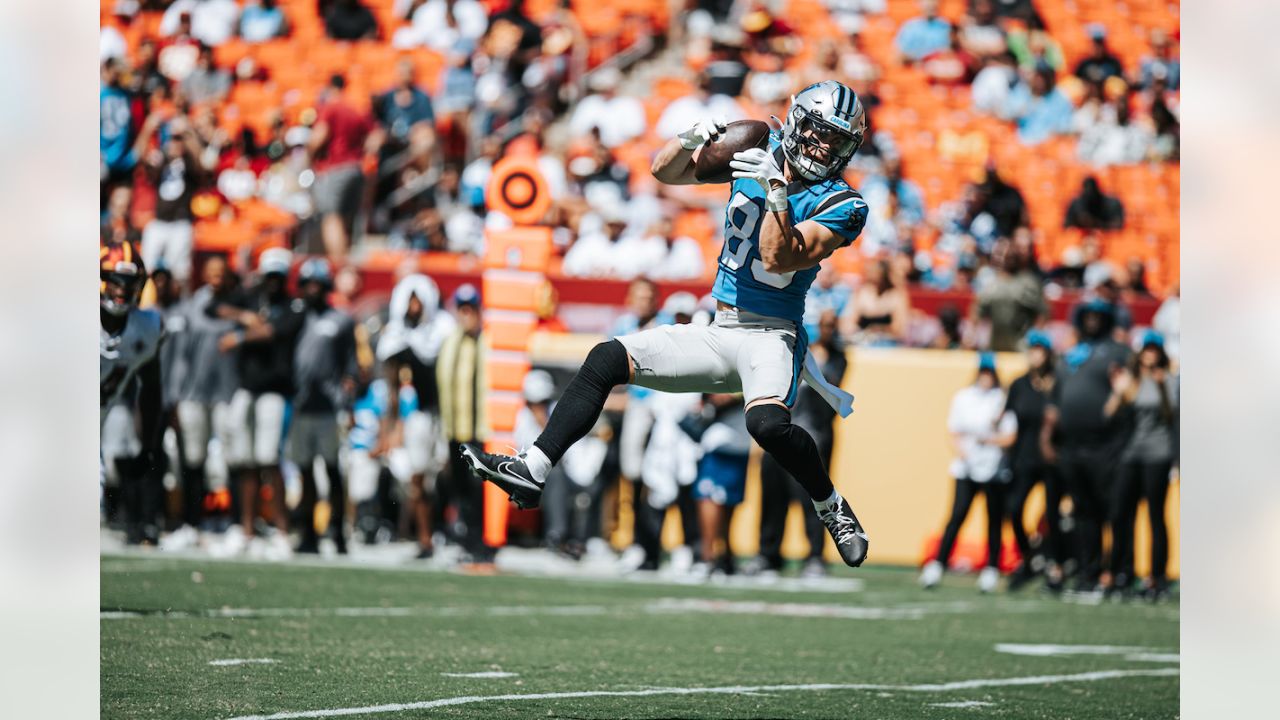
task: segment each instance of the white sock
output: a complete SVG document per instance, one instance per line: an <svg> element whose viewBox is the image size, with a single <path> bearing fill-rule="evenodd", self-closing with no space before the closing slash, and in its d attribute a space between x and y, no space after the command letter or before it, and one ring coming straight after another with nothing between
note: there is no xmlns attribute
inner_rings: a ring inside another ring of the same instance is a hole
<svg viewBox="0 0 1280 720"><path fill-rule="evenodd" d="M534 479L541 483L545 483L547 477L552 468L552 464L543 451L536 446L532 446L525 451L524 456L525 463Z"/></svg>
<svg viewBox="0 0 1280 720"><path fill-rule="evenodd" d="M819 513L828 512L837 508L841 497L838 492L834 488L831 494L826 500L820 501L816 500L812 501L815 508Z"/></svg>

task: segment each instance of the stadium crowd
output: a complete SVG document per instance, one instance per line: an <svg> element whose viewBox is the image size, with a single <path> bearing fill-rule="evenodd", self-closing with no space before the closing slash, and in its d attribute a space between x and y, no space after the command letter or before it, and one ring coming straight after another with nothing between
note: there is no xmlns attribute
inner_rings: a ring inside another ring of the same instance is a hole
<svg viewBox="0 0 1280 720"><path fill-rule="evenodd" d="M1171 418L1176 419L1177 296L1178 20L1162 2L1129 2L1124 14L1085 2L1084 23L1055 0L889 3L879 0L552 3L532 0L104 0L101 40L101 245L135 244L153 280L144 300L166 316L165 411L172 428L167 477L134 478L129 463L107 462L109 484L144 482L151 495L168 486L178 504L144 518L116 507L128 494L108 492L108 518L127 521L129 540L180 547L217 538L217 552L313 553L325 526L342 552L348 528L370 543L412 537L424 558L443 540L482 560L480 483L457 462L457 445L485 435L479 293L467 284L445 299L416 262L424 254L480 255L487 230L511 225L485 202L487 180L499 158L522 155L537 164L555 200L547 218L559 251L551 275L631 283L625 313L611 329L546 318L561 329L622 333L654 323L705 321L706 303L684 292L660 302L656 282L698 284L715 270L722 189L659 187L647 172L656 145L709 114L732 119L782 116L791 93L835 74L859 91L870 117L869 136L848 170L873 212L856 247L833 255L809 293L805 324L829 380L843 376L844 344L1028 351L1034 371L1005 393L982 379L952 418L959 448L956 504L942 550L977 491L988 492L989 521L999 526L1037 480L1074 500L1071 533L1052 517L1033 534L1013 523L1024 560L1018 579L1043 573L1056 588L1069 573L1083 586L1127 587L1134 573L1126 536L1139 495L1160 506L1176 449L1165 452ZM679 507L687 542L672 564L733 571L726 533L750 448L733 397L668 396L634 389L616 400L593 436L576 447L549 486L538 540L570 556L604 552L616 477L633 489L635 544L621 559L628 568L657 567L664 510ZM534 371L527 382L517 438L534 435L555 396L555 377ZM361 292L364 262L389 252L399 267L390 301ZM103 436L107 460L135 452L127 401L110 415ZM795 414L830 457L832 434L825 404L801 394ZM783 514L762 518L762 554L745 570L778 571ZM973 298L923 315L911 300L923 288ZM765 497L787 498L796 485L768 463L761 471ZM1105 408L1106 427L1081 427L1072 401L1083 398ZM1131 305L1162 303L1150 321L1136 322ZM1052 320L1051 302L1076 305L1066 320ZM1103 563L1101 526L1119 538ZM823 572L817 542L805 570ZM925 567L925 585L936 583L942 565Z"/></svg>

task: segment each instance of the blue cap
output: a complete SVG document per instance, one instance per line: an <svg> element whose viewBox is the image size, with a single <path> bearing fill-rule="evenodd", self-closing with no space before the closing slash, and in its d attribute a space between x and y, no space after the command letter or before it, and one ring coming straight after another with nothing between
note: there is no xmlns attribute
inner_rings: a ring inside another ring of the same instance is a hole
<svg viewBox="0 0 1280 720"><path fill-rule="evenodd" d="M983 352L979 354L979 372L986 371L996 372L996 359L994 354L990 352Z"/></svg>
<svg viewBox="0 0 1280 720"><path fill-rule="evenodd" d="M1051 351L1053 348L1052 341L1048 334L1041 330L1037 329L1031 329L1028 333L1025 339L1028 347L1034 347L1039 346Z"/></svg>
<svg viewBox="0 0 1280 720"><path fill-rule="evenodd" d="M1079 308L1079 313L1094 312L1110 316L1114 316L1115 308L1113 304L1101 298L1095 297L1082 304Z"/></svg>
<svg viewBox="0 0 1280 720"><path fill-rule="evenodd" d="M1142 341L1142 347L1155 346L1163 348L1165 343L1165 339L1163 335L1157 331L1153 330L1147 330L1143 336Z"/></svg>
<svg viewBox="0 0 1280 720"><path fill-rule="evenodd" d="M469 283L465 283L457 288L453 295L453 301L456 307L460 307L466 305L479 308L481 301L480 293L475 286Z"/></svg>
<svg viewBox="0 0 1280 720"><path fill-rule="evenodd" d="M332 286L332 278L328 263L322 258L317 257L306 260L300 267L298 279L300 283L315 281L328 286Z"/></svg>

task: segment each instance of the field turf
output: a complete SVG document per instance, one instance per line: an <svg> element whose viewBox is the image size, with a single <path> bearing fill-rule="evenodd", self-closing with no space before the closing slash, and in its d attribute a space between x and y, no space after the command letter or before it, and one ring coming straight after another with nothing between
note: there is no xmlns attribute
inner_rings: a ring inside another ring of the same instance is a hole
<svg viewBox="0 0 1280 720"><path fill-rule="evenodd" d="M933 593L917 589L912 570L877 568L838 573L834 588L736 586L457 573L417 569L313 564L268 564L129 555L103 557L101 581L101 717L110 719L288 717L405 718L1054 718L1172 718L1178 715L1178 605L1172 604L1064 602L1031 590L1015 595L979 596L969 576L948 577ZM1019 644L1022 654L996 651L996 644Z"/></svg>

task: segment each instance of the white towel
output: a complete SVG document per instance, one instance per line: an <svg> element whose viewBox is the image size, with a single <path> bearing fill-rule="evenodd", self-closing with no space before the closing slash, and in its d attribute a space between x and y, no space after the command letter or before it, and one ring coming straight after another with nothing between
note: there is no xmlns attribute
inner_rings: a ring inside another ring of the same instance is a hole
<svg viewBox="0 0 1280 720"><path fill-rule="evenodd" d="M835 386L826 380L814 356L810 353L806 353L802 373L803 380L819 394L843 419L852 413L853 395Z"/></svg>

